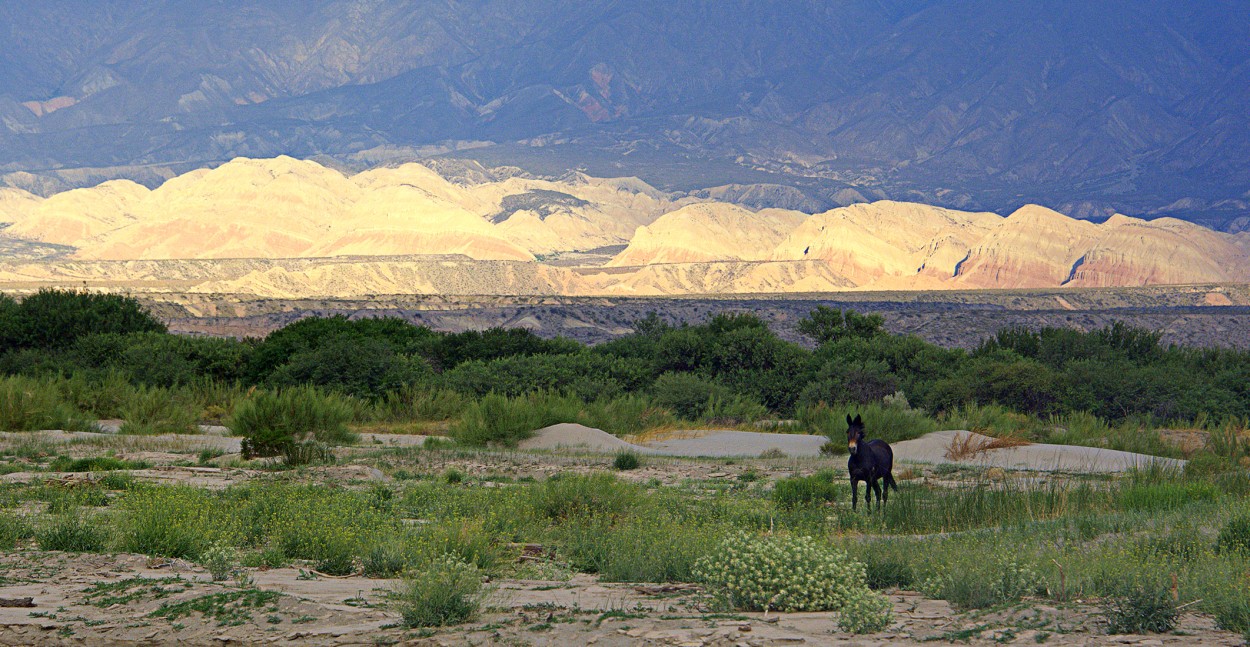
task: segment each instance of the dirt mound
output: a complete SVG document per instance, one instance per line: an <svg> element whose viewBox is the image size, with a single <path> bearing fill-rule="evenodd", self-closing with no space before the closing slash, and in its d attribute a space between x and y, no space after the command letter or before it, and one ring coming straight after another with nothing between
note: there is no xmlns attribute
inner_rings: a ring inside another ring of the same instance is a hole
<svg viewBox="0 0 1250 647"><path fill-rule="evenodd" d="M640 453L656 453L648 448L632 444L601 430L574 423L559 423L536 431L532 437L519 443L518 449L529 450L582 449L594 452L612 452L630 450Z"/></svg>
<svg viewBox="0 0 1250 647"><path fill-rule="evenodd" d="M1115 450L1091 447L1044 444L1030 444L1012 447L1002 447L976 451L963 459L951 460L947 451L955 444L987 447L995 439L968 431L952 430L934 432L917 439L892 444L896 462L951 463L1026 470L1097 473L1122 472L1155 464L1170 468L1182 468L1186 461Z"/></svg>

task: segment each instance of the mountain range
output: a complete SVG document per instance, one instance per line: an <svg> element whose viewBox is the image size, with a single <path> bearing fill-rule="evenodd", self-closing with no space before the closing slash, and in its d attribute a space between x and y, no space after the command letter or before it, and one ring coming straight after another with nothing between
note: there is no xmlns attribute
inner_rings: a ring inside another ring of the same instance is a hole
<svg viewBox="0 0 1250 647"><path fill-rule="evenodd" d="M238 156L310 158L349 174L418 160L454 178L453 168L517 166L553 180L574 169L598 177L636 176L662 191L735 204L748 209L775 208L813 212L883 200L923 203L970 212L1010 213L1032 202L1096 223L1123 212L1149 219L1169 215L1233 233L1250 225L1250 4L1233 0L1140 0L1003 2L999 0L715 1L605 0L361 0L185 1L56 0L37 3L0 2L0 184L45 196L114 179L131 179L149 190L188 171L221 165ZM350 251L368 243L340 238L341 246L308 253ZM532 253L543 248L538 240L512 241ZM294 250L306 232L283 230ZM138 188L114 185L119 202Z"/></svg>
<svg viewBox="0 0 1250 647"><path fill-rule="evenodd" d="M312 161L280 157L267 159L238 158L220 166L181 174L152 189L124 179L43 197L18 189L0 189L0 285L8 289L84 284L143 290L220 293L282 298L343 297L402 294L505 295L663 295L833 292L847 290L1097 287L1245 282L1250 279L1250 231L1230 235L1170 217L1147 220L1117 214L1100 223L1075 219L1039 205L1026 205L1005 215L886 200L854 204L813 213L777 208L755 209L701 195L665 192L635 178L598 178L575 172L555 181L512 170L458 165L455 180L417 162L347 174Z"/></svg>

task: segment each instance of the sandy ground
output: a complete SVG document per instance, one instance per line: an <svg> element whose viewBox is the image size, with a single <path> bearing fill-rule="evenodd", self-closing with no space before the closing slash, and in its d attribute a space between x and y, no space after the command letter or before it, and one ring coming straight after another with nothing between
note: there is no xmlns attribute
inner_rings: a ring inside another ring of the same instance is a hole
<svg viewBox="0 0 1250 647"><path fill-rule="evenodd" d="M992 438L966 431L938 431L913 440L892 444L896 462L931 463L950 463L1008 469L1065 472L1098 473L1122 472L1155 464L1168 468L1182 468L1186 461L1101 448L1044 444L1033 444L1016 447L992 449L963 460L951 461L945 455L954 440L970 435L974 442L990 442Z"/></svg>
<svg viewBox="0 0 1250 647"><path fill-rule="evenodd" d="M756 457L767 452L789 457L819 457L821 448L829 439L823 436L734 431L672 431L663 439L634 445L600 430L575 424L559 424L536 431L535 436L521 443L520 449L573 450L600 452L634 451L641 454L694 457ZM1099 448L1044 444L986 450L966 459L952 461L946 457L947 449L957 437L970 435L973 439L988 442L991 438L968 431L953 430L934 432L918 439L892 444L896 463L947 463L1021 470L1100 473L1121 472L1155 463L1167 467L1183 467L1185 461Z"/></svg>
<svg viewBox="0 0 1250 647"><path fill-rule="evenodd" d="M228 600L212 607L228 615L194 612L171 618L158 613L162 605L240 594L235 582L212 583L203 569L187 562L132 555L81 555L38 551L30 545L0 555L0 598L33 597L35 608L0 608L0 645L139 645L177 643L192 645L288 644L293 645L655 645L722 646L821 645L1017 644L1080 645L1241 645L1241 637L1217 630L1209 615L1185 614L1175 635L1109 636L1104 633L1098 600L1058 606L1040 600L993 612L959 612L947 603L907 591L891 591L897 622L884 633L858 637L836 632L836 613L758 614L719 614L697 588L599 582L594 576L576 575L568 580L496 580L481 617L465 625L435 630L409 630L397 626L398 613L389 594L397 582L359 577L310 577L296 568L247 571L255 588L282 594L251 609ZM375 467L347 462L286 472L187 465L201 446L232 439L209 435L179 437L33 432L0 435L0 445L9 449L45 442L76 457L113 450L121 457L148 461L154 467L131 472L139 479L219 488L258 478L292 478L351 486L388 479ZM845 457L757 456L776 445L775 435L738 432L699 433L655 442L688 442L688 451L706 455L708 442L750 451L758 457L709 459L662 455L654 444L641 448L650 452L639 469L618 473L622 479L683 483L747 483L737 477L754 471L749 487L763 487L778 478L844 464ZM433 475L452 467L480 479L479 487L506 487L487 478L492 475L543 478L555 473L605 470L624 441L598 431L559 425L536 436L537 441L582 445L573 451L446 451L399 454ZM897 445L917 460L943 460L921 451L944 452L947 443L938 435ZM4 474L3 482L95 479L99 474L32 472ZM387 455L370 450L378 445L371 437L347 455L385 462ZM105 600L92 590L138 577L145 579ZM419 437L378 438L400 447L421 442ZM926 465L917 463L920 479L933 479Z"/></svg>
<svg viewBox="0 0 1250 647"><path fill-rule="evenodd" d="M280 594L251 609L230 601L213 605L209 615L196 611L170 618L159 611L163 606L240 594L234 582L214 583L200 567L177 560L157 560L135 555L86 555L20 550L0 556L0 570L5 574L0 597L33 597L34 608L0 608L0 645L148 645L152 644L223 645L265 644L298 645L628 645L732 646L815 645L918 645L924 643L1090 645L1240 645L1241 637L1215 629L1210 618L1196 614L1182 615L1176 635L1110 636L1101 633L1095 604L1076 604L1059 607L1043 604L991 613L959 613L947 603L907 591L892 592L896 623L884 632L858 637L836 631L836 613L726 614L710 611L706 596L697 589L674 590L663 585L612 584L579 574L568 581L495 580L480 618L463 626L414 632L397 626L399 615L388 595L397 583L380 579L314 577L289 568L250 572L253 588ZM116 587L102 596L101 585Z"/></svg>

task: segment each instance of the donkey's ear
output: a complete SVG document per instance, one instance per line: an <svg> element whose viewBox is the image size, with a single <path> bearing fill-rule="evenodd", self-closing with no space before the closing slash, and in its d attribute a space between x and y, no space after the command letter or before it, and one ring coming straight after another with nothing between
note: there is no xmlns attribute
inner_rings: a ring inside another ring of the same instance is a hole
<svg viewBox="0 0 1250 647"><path fill-rule="evenodd" d="M860 414L856 414L855 418L854 419L854 424L858 425L862 425L862 420Z"/></svg>
<svg viewBox="0 0 1250 647"><path fill-rule="evenodd" d="M849 413L848 413L846 417L847 424L849 425L853 425L854 421Z"/></svg>

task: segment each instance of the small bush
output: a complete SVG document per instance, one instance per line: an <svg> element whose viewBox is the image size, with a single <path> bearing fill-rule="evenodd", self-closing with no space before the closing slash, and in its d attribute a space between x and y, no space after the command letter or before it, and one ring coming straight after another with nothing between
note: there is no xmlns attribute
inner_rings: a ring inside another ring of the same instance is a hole
<svg viewBox="0 0 1250 647"><path fill-rule="evenodd" d="M834 483L835 474L827 469L816 474L805 477L794 477L779 480L774 487L772 497L779 507L786 508L794 508L819 503L835 502L837 494L837 488Z"/></svg>
<svg viewBox="0 0 1250 647"><path fill-rule="evenodd" d="M1231 553L1250 554L1250 515L1241 514L1232 518L1220 529L1216 544L1219 553Z"/></svg>
<svg viewBox="0 0 1250 647"><path fill-rule="evenodd" d="M224 543L216 542L210 546L201 553L199 562L209 571L212 581L225 581L229 579L239 565L239 555L236 549Z"/></svg>
<svg viewBox="0 0 1250 647"><path fill-rule="evenodd" d="M1164 633L1174 629L1179 613L1176 602L1165 587L1138 586L1131 589L1122 595L1113 597L1109 600L1104 608L1105 617L1108 624L1108 634Z"/></svg>
<svg viewBox="0 0 1250 647"><path fill-rule="evenodd" d="M557 479L549 479L535 490L535 506L541 515L551 519L562 519L595 517L618 518L625 515L638 500L637 487L620 481L610 474L600 473L587 475L566 475Z"/></svg>
<svg viewBox="0 0 1250 647"><path fill-rule="evenodd" d="M36 539L41 549L71 552L99 552L104 550L107 540L105 530L97 523L73 513L58 516L36 533Z"/></svg>
<svg viewBox="0 0 1250 647"><path fill-rule="evenodd" d="M947 600L960 607L968 609L985 608L1016 601L1025 596L1037 593L1044 583L1042 577L1029 566L1009 557L990 562L986 567L978 568L966 564L955 566L927 579L922 583L921 590L930 596Z"/></svg>
<svg viewBox="0 0 1250 647"><path fill-rule="evenodd" d="M512 398L491 392L468 406L460 420L451 427L451 435L456 441L464 444L480 446L491 444L514 446L520 441L532 436L534 431L560 422L576 422L583 413L584 403L577 398L544 392L539 392Z"/></svg>
<svg viewBox="0 0 1250 647"><path fill-rule="evenodd" d="M302 460L315 457L321 447L309 443L344 444L354 441L356 437L345 425L353 416L353 408L342 397L307 387L295 387L275 392L262 391L240 402L236 407L229 425L235 435L243 436L243 452L247 457L284 455L289 460Z"/></svg>
<svg viewBox="0 0 1250 647"><path fill-rule="evenodd" d="M838 620L838 627L844 631L855 634L873 633L883 631L893 623L893 605L887 596L868 589L860 589L853 592L844 603L839 613Z"/></svg>
<svg viewBox="0 0 1250 647"><path fill-rule="evenodd" d="M0 431L29 431L49 429L72 430L87 430L91 425L67 403L63 400L57 387L53 383L24 377L10 377L0 380Z"/></svg>
<svg viewBox="0 0 1250 647"><path fill-rule="evenodd" d="M193 434L199 431L197 426L200 408L192 402L188 402L179 393L163 388L145 388L136 390L120 411L124 422L119 432L125 434L148 435L171 433L178 434Z"/></svg>
<svg viewBox="0 0 1250 647"><path fill-rule="evenodd" d="M0 550L12 550L19 541L30 536L30 528L23 519L8 512L0 512Z"/></svg>
<svg viewBox="0 0 1250 647"><path fill-rule="evenodd" d="M640 466L640 459L637 453L627 450L616 453L613 462L614 469L621 471L626 471L636 469Z"/></svg>
<svg viewBox="0 0 1250 647"><path fill-rule="evenodd" d="M731 608L744 611L776 610L782 612L840 610L852 599L866 591L864 567L842 551L821 545L809 537L780 535L757 537L740 533L728 537L710 554L695 564L695 575Z"/></svg>
<svg viewBox="0 0 1250 647"><path fill-rule="evenodd" d="M431 561L424 569L408 578L396 593L397 604L404 624L411 628L442 626L467 622L478 614L484 594L481 574L477 568L454 557L446 556Z"/></svg>

